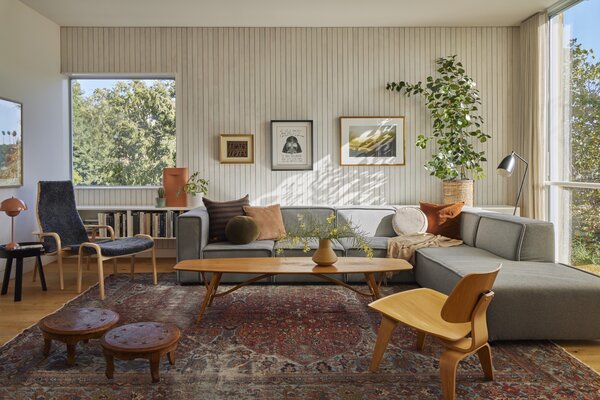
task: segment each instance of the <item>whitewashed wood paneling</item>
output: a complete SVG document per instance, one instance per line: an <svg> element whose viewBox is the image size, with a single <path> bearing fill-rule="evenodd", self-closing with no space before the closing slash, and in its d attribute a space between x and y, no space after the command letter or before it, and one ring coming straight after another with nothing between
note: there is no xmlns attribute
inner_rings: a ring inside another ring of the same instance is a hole
<svg viewBox="0 0 600 400"><path fill-rule="evenodd" d="M253 204L416 204L419 200L440 201L441 183L428 175L423 166L433 152L416 149L416 134L430 132L430 118L420 97L409 98L385 91L385 83L391 80L418 81L433 73L436 57L457 54L478 84L484 103L481 109L486 122L485 128L494 138L482 147L488 153L487 178L476 183L475 204L487 205L511 203L516 184L495 174L495 166L517 144L519 31L517 27L442 28L93 28L63 27L61 31L61 71L67 74L174 74L177 87L177 164L197 171L210 180L210 198L221 200L236 198L249 193ZM339 167L339 116L376 116L404 115L406 119L406 166L382 167ZM270 170L270 123L272 119L314 119L314 171L288 172ZM254 165L221 165L218 160L218 138L220 133L251 133L255 135L256 152ZM135 189L77 189L78 204L152 204L155 190Z"/></svg>

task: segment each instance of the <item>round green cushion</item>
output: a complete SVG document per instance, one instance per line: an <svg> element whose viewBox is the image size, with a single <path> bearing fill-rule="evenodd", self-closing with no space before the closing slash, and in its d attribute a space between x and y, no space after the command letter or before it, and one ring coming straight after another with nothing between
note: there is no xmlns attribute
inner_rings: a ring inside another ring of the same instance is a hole
<svg viewBox="0 0 600 400"><path fill-rule="evenodd" d="M258 237L260 232L257 223L253 218L246 216L237 216L230 219L226 225L225 232L228 241L234 244L247 244L255 241Z"/></svg>

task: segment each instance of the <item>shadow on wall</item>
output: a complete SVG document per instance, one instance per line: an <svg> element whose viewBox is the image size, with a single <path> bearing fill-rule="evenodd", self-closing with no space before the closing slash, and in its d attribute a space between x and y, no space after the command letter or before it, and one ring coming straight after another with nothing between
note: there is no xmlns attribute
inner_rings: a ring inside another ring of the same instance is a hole
<svg viewBox="0 0 600 400"><path fill-rule="evenodd" d="M291 176L285 178L274 191L259 196L255 201L259 204L267 204L280 203L284 205L366 205L386 205L385 186L388 180L383 171L374 167L341 167L332 163L331 156L327 156L315 163L313 171L288 172Z"/></svg>

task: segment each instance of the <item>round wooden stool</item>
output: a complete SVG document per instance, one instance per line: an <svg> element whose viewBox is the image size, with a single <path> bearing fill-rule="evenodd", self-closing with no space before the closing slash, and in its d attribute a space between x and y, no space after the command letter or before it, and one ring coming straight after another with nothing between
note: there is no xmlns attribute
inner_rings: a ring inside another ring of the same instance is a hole
<svg viewBox="0 0 600 400"><path fill-rule="evenodd" d="M174 352L177 346L181 334L179 328L171 324L165 324L157 322L140 322L117 327L107 332L101 339L101 344L103 348L106 361L106 377L112 380L114 372L114 358L129 360L139 358L148 359L150 363L152 382L159 382L159 365L160 359L163 355L167 354L170 364L174 365Z"/></svg>
<svg viewBox="0 0 600 400"><path fill-rule="evenodd" d="M74 364L75 350L77 342L82 341L86 342L90 339L100 338L106 332L115 326L118 322L120 317L118 313L110 310L97 308L82 308L76 309L63 310L42 319L39 323L39 327L43 333L44 337L44 356L48 356L50 351L52 339L66 343L67 347L67 363L70 367Z"/></svg>

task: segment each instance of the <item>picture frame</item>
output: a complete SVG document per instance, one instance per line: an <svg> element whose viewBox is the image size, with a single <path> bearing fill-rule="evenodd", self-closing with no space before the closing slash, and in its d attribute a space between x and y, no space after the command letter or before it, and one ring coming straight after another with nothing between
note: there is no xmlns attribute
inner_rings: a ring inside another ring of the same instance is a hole
<svg viewBox="0 0 600 400"><path fill-rule="evenodd" d="M23 185L23 125L23 106L20 102L0 97L0 187L19 187Z"/></svg>
<svg viewBox="0 0 600 400"><path fill-rule="evenodd" d="M406 145L405 120L403 116L363 116L359 117L340 117L340 166L405 166L405 149Z"/></svg>
<svg viewBox="0 0 600 400"><path fill-rule="evenodd" d="M272 163L271 168L274 171L292 171L313 170L313 120L271 120L271 159Z"/></svg>
<svg viewBox="0 0 600 400"><path fill-rule="evenodd" d="M220 155L220 162L224 164L250 164L254 163L254 135L250 134L220 134L220 141L219 151Z"/></svg>

